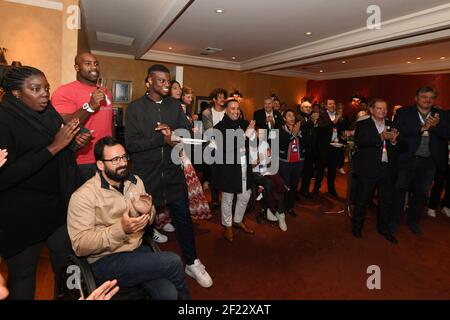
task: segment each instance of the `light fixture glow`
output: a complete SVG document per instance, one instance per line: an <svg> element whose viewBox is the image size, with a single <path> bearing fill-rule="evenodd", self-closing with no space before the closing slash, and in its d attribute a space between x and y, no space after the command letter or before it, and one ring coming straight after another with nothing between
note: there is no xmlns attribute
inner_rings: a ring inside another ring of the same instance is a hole
<svg viewBox="0 0 450 320"><path fill-rule="evenodd" d="M413 63L410 61L405 62L408 64L409 64Z"/></svg>
<svg viewBox="0 0 450 320"><path fill-rule="evenodd" d="M318 71L321 73L322 73L325 71L323 70Z"/></svg>
<svg viewBox="0 0 450 320"><path fill-rule="evenodd" d="M230 58L233 60L235 60L237 58L234 56Z"/></svg>
<svg viewBox="0 0 450 320"><path fill-rule="evenodd" d="M443 56L439 58L441 59L442 60L443 60L447 58Z"/></svg>
<svg viewBox="0 0 450 320"><path fill-rule="evenodd" d="M421 57L417 57L416 60L421 60L423 58Z"/></svg>
<svg viewBox="0 0 450 320"><path fill-rule="evenodd" d="M174 48L170 46L169 45L168 49L171 50Z"/></svg>
<svg viewBox="0 0 450 320"><path fill-rule="evenodd" d="M346 61L345 60L340 63L345 64L348 62Z"/></svg>
<svg viewBox="0 0 450 320"><path fill-rule="evenodd" d="M224 10L219 8L214 11L217 13L224 13Z"/></svg>
<svg viewBox="0 0 450 320"><path fill-rule="evenodd" d="M305 35L312 35L312 32L306 32Z"/></svg>

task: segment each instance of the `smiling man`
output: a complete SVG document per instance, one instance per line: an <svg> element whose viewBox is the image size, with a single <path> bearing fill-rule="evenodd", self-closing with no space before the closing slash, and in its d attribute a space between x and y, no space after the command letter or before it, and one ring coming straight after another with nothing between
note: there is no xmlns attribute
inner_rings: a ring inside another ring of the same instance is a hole
<svg viewBox="0 0 450 320"><path fill-rule="evenodd" d="M95 175L96 169L95 160L93 151L95 143L104 137L113 135L113 122L112 97L109 91L104 87L99 86L98 81L100 74L99 62L96 57L89 53L80 53L75 59L76 81L60 86L54 93L52 97L52 103L55 108L62 116L66 123L74 118L78 118L81 125L91 130L93 138L86 147L77 151L77 162L84 177L87 180Z"/></svg>
<svg viewBox="0 0 450 320"><path fill-rule="evenodd" d="M183 255L187 264L186 273L195 279L203 287L212 287L212 280L204 266L197 257L194 234L190 213L186 181L180 165L176 165L171 158L172 149L177 143L171 139L173 131L180 128L188 129L187 119L178 101L169 96L170 77L169 70L163 65L155 64L148 69L145 83L147 90L146 94L129 105L126 116L125 142L133 163L134 172L143 180L146 190L152 194L155 206L168 206L175 224L176 235L182 250Z"/></svg>

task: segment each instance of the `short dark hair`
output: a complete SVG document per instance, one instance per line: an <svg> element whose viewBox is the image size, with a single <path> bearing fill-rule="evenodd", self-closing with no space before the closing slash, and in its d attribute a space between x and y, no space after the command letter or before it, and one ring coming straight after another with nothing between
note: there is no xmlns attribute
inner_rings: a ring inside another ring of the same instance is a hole
<svg viewBox="0 0 450 320"><path fill-rule="evenodd" d="M419 88L416 92L416 96L418 96L422 93L427 93L431 92L433 93L435 98L438 96L438 91L435 89L431 87L426 86L424 87Z"/></svg>
<svg viewBox="0 0 450 320"><path fill-rule="evenodd" d="M369 104L369 108L374 108L376 103L383 102L387 104L387 103L384 99L380 98L375 98L371 100Z"/></svg>
<svg viewBox="0 0 450 320"><path fill-rule="evenodd" d="M239 101L235 99L230 99L225 102L224 107L227 108L230 103L235 102L239 104Z"/></svg>
<svg viewBox="0 0 450 320"><path fill-rule="evenodd" d="M213 99L217 99L219 94L223 94L225 99L228 97L228 93L227 90L226 90L222 88L216 88L218 89L214 89L210 94L210 98Z"/></svg>
<svg viewBox="0 0 450 320"><path fill-rule="evenodd" d="M96 161L100 161L104 159L104 152L105 146L107 146L111 147L117 145L121 145L121 143L116 139L110 136L105 136L107 137L104 137L98 141L97 142L94 147L94 153L95 159Z"/></svg>
<svg viewBox="0 0 450 320"><path fill-rule="evenodd" d="M169 69L163 65L159 64L155 64L151 66L148 69L147 75L151 75L149 74L156 72L170 73Z"/></svg>
<svg viewBox="0 0 450 320"><path fill-rule="evenodd" d="M28 78L32 76L40 75L45 77L45 74L40 70L33 67L27 66L22 67L13 67L6 71L0 84L1 87L3 87L6 93L10 93L14 90L21 90L23 86L24 81Z"/></svg>
<svg viewBox="0 0 450 320"><path fill-rule="evenodd" d="M283 117L285 117L288 112L292 112L295 116L295 111L292 109L289 108L287 109L283 112Z"/></svg>
<svg viewBox="0 0 450 320"><path fill-rule="evenodd" d="M336 99L331 97L329 97L325 100L325 104L330 100L334 101L335 103L336 101Z"/></svg>

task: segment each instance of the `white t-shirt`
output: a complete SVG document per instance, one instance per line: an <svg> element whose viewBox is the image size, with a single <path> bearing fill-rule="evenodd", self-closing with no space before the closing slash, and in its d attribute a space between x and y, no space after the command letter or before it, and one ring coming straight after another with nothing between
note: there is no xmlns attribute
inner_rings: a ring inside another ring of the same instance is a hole
<svg viewBox="0 0 450 320"><path fill-rule="evenodd" d="M222 120L224 116L225 112L225 110L224 110L220 112L217 111L213 108L211 108L212 113L213 125L214 126Z"/></svg>

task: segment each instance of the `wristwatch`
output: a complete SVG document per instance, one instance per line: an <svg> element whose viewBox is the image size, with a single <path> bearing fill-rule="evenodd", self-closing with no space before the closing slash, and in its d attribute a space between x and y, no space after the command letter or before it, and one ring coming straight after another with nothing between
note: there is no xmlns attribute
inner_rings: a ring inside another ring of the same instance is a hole
<svg viewBox="0 0 450 320"><path fill-rule="evenodd" d="M90 113L94 113L96 111L90 107L89 103L84 103L82 106L83 110L85 110Z"/></svg>

